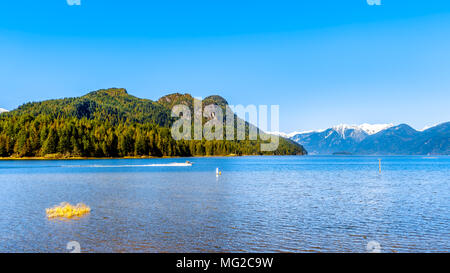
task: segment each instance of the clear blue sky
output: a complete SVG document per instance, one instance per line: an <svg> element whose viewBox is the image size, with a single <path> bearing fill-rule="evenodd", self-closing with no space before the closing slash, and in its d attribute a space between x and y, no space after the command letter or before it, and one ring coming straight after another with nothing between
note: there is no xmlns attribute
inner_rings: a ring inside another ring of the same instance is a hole
<svg viewBox="0 0 450 273"><path fill-rule="evenodd" d="M427 125L450 120L450 0L382 0L382 6L368 6L365 0L266 1L262 0L148 1L81 0L81 6L68 6L65 0L33 1L3 1L0 8L0 79L1 87L0 108L13 109L24 102L83 95L89 91L109 87L126 87L130 93L139 97L154 99L171 92L188 92L201 98L214 93L223 96L232 104L280 104L281 131L318 129L341 123L407 123L419 129Z"/></svg>

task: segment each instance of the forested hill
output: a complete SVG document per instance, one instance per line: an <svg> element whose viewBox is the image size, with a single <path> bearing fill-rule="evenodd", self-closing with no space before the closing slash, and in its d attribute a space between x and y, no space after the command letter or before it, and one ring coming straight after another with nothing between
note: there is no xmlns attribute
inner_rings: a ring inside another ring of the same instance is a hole
<svg viewBox="0 0 450 273"><path fill-rule="evenodd" d="M9 116L18 116L28 114L33 116L37 116L42 114L54 117L75 117L79 119L85 118L90 119L106 120L116 124L125 121L141 123L154 123L163 126L168 126L171 122L170 113L171 110L164 106L151 100L138 98L128 94L126 89L112 88L110 89L104 89L88 93L87 95L81 97L50 100L41 102L36 102L24 104L13 111L9 112Z"/></svg>
<svg viewBox="0 0 450 273"><path fill-rule="evenodd" d="M0 157L46 157L50 158L73 157L115 157L138 156L174 156L243 155L296 155L307 154L302 146L292 141L280 137L280 144L277 150L273 152L260 152L261 140L225 141L220 140L208 141L204 140L192 141L185 140L175 141L171 136L170 127L175 119L171 117L171 109L174 104L182 103L192 106L193 98L188 94L170 94L156 101L134 97L124 89L112 88L91 92L81 97L50 100L41 102L27 103L10 112L0 114ZM225 100L219 96L210 96L203 101L203 106L213 103L222 106L227 104Z"/></svg>

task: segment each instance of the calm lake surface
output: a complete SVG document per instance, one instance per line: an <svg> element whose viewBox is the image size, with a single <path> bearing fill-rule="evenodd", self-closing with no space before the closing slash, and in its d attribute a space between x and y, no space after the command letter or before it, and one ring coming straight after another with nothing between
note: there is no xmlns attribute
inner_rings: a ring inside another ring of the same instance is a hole
<svg viewBox="0 0 450 273"><path fill-rule="evenodd" d="M365 252L369 241L378 241L382 252L450 252L450 157L402 156L390 157L322 156L287 156L283 157L238 157L155 159L82 160L66 161L0 161L0 252L67 252L67 242L79 241L82 252ZM91 207L91 213L83 218L69 220L47 219L45 210L64 201L74 204L82 202ZM151 166L166 163L193 161L193 167ZM382 158L382 173L378 173L378 158ZM217 178L215 172L218 166L223 174Z"/></svg>

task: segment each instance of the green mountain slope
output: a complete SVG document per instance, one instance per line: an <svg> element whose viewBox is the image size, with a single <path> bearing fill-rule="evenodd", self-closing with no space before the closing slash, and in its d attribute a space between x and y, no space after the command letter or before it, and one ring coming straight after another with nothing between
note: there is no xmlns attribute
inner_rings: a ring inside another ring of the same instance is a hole
<svg viewBox="0 0 450 273"><path fill-rule="evenodd" d="M302 146L286 139L280 138L280 144L277 150L272 152L261 152L260 148L261 140L224 141L220 140L184 140L176 141L171 137L170 127L175 120L171 115L171 108L176 104L183 103L192 107L193 98L188 94L173 94L163 97L156 102L146 99L141 99L128 94L125 89L112 88L95 91L81 97L52 100L24 104L17 109L0 115L0 157L7 157L114 157L137 156L184 156L239 155L295 155L307 154ZM224 108L227 104L225 100L219 96L210 96L203 101L204 105L214 103ZM206 117L203 122L207 121Z"/></svg>
<svg viewBox="0 0 450 273"><path fill-rule="evenodd" d="M37 116L41 114L48 115L55 117L72 117L92 119L108 120L114 123L117 123L126 121L144 123L148 122L155 123L162 126L167 126L171 123L170 110L160 104L147 99L141 99L128 94L125 89L115 88L110 89L104 89L88 93L87 95L81 97L50 100L41 102L26 103L8 114L18 116L28 114L33 116Z"/></svg>

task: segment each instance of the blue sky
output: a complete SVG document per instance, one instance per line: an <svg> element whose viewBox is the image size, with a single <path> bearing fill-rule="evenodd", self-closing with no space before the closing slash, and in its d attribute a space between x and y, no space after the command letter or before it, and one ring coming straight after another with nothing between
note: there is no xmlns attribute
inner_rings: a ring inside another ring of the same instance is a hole
<svg viewBox="0 0 450 273"><path fill-rule="evenodd" d="M365 0L268 1L235 0L183 1L145 1L81 0L81 6L68 6L65 0L37 1L20 1L4 1L0 10L0 73L1 91L0 108L13 109L24 102L82 95L92 90L110 87L126 87L130 93L139 97L154 99L171 92L187 92L201 98L214 93L223 96L232 104L280 104L280 129L285 132L324 128L341 123L407 123L418 129L428 125L450 120L450 1L382 0L382 6L369 6Z"/></svg>

